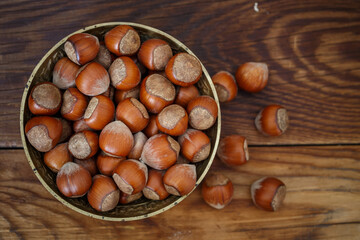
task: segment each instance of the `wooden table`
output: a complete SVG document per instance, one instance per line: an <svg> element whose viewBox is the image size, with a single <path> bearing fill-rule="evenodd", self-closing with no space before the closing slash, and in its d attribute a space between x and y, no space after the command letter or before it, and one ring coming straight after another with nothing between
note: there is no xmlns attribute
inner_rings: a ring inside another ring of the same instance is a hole
<svg viewBox="0 0 360 240"><path fill-rule="evenodd" d="M2 0L0 4L0 148L0 239L7 239L121 239L352 239L360 239L360 37L360 1L354 0L313 0L305 1L289 0L267 1L263 0L195 1L108 1L104 0L74 1L48 1ZM221 70L228 70L234 73L239 65L248 61L261 61L269 64L270 74L269 85L259 94L250 94L240 91L233 102L222 104L222 137L234 133L246 136L250 144L250 161L245 165L235 168L224 167L216 158L212 168L225 174L233 180L235 190L233 202L223 210L212 209L203 202L198 188L180 204L169 211L148 219L132 222L109 222L92 219L77 213L64 206L45 190L29 167L22 148L19 130L19 115L20 101L25 84L33 69L42 56L63 37L78 29L98 23L111 21L124 21L137 22L158 28L172 35L187 45L201 60L211 75ZM276 176L286 183L288 190L283 207L277 212L267 212L257 209L250 200L249 187L254 180L267 175ZM290 111L290 129L281 137L264 137L256 131L253 121L259 109L271 103L282 104Z"/></svg>

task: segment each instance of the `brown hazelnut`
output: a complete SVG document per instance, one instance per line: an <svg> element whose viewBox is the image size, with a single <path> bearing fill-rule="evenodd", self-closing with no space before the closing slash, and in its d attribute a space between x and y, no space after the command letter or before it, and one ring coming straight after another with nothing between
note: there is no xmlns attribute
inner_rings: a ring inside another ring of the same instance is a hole
<svg viewBox="0 0 360 240"><path fill-rule="evenodd" d="M200 130L205 130L213 126L216 121L218 114L218 109L217 105L215 101L212 97L208 96L200 96L190 101L187 107L187 112L189 116L189 124L194 128Z"/></svg>
<svg viewBox="0 0 360 240"><path fill-rule="evenodd" d="M112 87L113 85L116 89L123 90L129 90L135 87L140 83L141 79L141 74L139 69L132 59L128 57L124 56L116 59L114 61L111 65L108 71L110 76Z"/></svg>
<svg viewBox="0 0 360 240"><path fill-rule="evenodd" d="M57 145L61 136L62 132L62 125L60 120L52 117L44 116L40 116L38 117L33 117L26 123L25 128L25 133L28 140L33 147L37 150L41 152L48 152Z"/></svg>
<svg viewBox="0 0 360 240"><path fill-rule="evenodd" d="M166 78L158 74L153 74L146 77L143 81L140 87L140 100L151 113L158 113L165 107L173 103L176 94L174 85Z"/></svg>
<svg viewBox="0 0 360 240"><path fill-rule="evenodd" d="M139 60L147 69L152 70L158 70L156 71L164 70L166 65L173 55L172 50L168 43L160 39L149 39L142 43L142 44L138 53L138 58Z"/></svg>
<svg viewBox="0 0 360 240"><path fill-rule="evenodd" d="M141 43L139 35L136 31L135 29L130 26L126 25L120 25L115 27L109 31L105 34L105 44L107 48L110 51L118 56L127 55L127 56L132 55L133 55L137 52L139 48Z"/></svg>
<svg viewBox="0 0 360 240"><path fill-rule="evenodd" d="M186 87L195 84L199 80L202 75L202 67L200 61L194 56L187 53L178 53L170 59L167 65L165 70L167 78L174 84Z"/></svg>
<svg viewBox="0 0 360 240"><path fill-rule="evenodd" d="M186 131L188 124L188 117L187 113L185 109L179 105L175 104L173 104L166 107L157 115L156 122L159 129L161 131L165 133L173 136L177 136L181 135Z"/></svg>
<svg viewBox="0 0 360 240"><path fill-rule="evenodd" d="M68 144L68 148L70 152L75 158L80 159L85 159L90 158L96 154L98 150L99 146L99 142L97 134L91 131L83 131L73 135L70 139Z"/></svg>
<svg viewBox="0 0 360 240"><path fill-rule="evenodd" d="M155 169L160 170L167 169L175 163L180 151L180 147L179 143L169 136L165 134L156 134L147 140L144 146L142 151L141 160L149 166Z"/></svg>
<svg viewBox="0 0 360 240"><path fill-rule="evenodd" d="M58 88L62 89L66 89L70 87L75 87L75 83L76 75L80 67L66 57L64 57L57 61L53 70L53 75L52 81Z"/></svg>
<svg viewBox="0 0 360 240"><path fill-rule="evenodd" d="M98 63L94 62L90 62L92 63L87 64L79 69L75 82L78 89L80 91L84 94L88 96L94 96L99 95L103 93L109 88L110 82L110 78L108 73L104 67Z"/></svg>
<svg viewBox="0 0 360 240"><path fill-rule="evenodd" d="M65 42L64 47L66 53L69 59L75 63L79 65L83 65L93 60L97 55L99 51L99 41L97 37L87 33L78 33L69 37L67 41Z"/></svg>
<svg viewBox="0 0 360 240"><path fill-rule="evenodd" d="M29 109L33 114L38 115L52 115L56 114L59 110L61 106L62 99L60 90L52 83L48 82L44 82L38 84L33 87L30 94L28 98L28 105Z"/></svg>

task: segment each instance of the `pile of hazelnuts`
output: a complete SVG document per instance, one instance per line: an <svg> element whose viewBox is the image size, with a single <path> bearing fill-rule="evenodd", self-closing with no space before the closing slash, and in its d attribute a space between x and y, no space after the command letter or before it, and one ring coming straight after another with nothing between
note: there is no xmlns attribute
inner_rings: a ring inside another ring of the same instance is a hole
<svg viewBox="0 0 360 240"><path fill-rule="evenodd" d="M28 98L28 108L34 116L26 123L25 132L29 143L37 150L44 153L43 158L45 165L56 174L56 186L65 197L76 198L87 195L88 203L97 211L108 211L113 209L119 204L126 204L143 197L152 200L163 200L170 195L185 196L194 189L197 180L195 163L207 159L211 151L211 141L203 131L209 129L215 124L218 114L217 104L212 97L200 94L196 84L202 76L202 66L197 58L187 53L182 52L175 54L167 42L160 39L148 39L142 42L138 32L130 26L120 25L108 31L104 36L103 42L99 41L98 37L87 33L77 33L68 38L64 45L66 56L57 61L53 69L52 81L38 83L32 88ZM268 77L267 65L262 63L244 63L237 71L235 79L229 72L221 71L212 77L220 102L228 102L234 99L237 94L237 85L242 89L249 92L258 92L266 86ZM284 199L286 190L285 185L277 178L264 178L255 182L251 188L252 197L255 205L268 210L276 210ZM219 173L211 172L206 178L202 186L202 196L209 205L219 209L224 207L232 200L233 186L230 179ZM288 124L287 110L279 105L270 105L263 109L255 119L256 128L267 136L278 136L285 132ZM229 166L239 166L250 160L245 136L232 135L221 139L217 153L220 159Z"/></svg>
<svg viewBox="0 0 360 240"><path fill-rule="evenodd" d="M58 60L53 69L52 81L38 83L32 88L28 98L28 108L34 116L26 123L25 132L29 143L37 150L44 153L43 158L45 165L56 174L56 186L65 197L76 198L87 195L88 203L97 211L108 211L113 209L119 204L125 204L143 197L153 200L163 200L170 195L183 196L189 194L195 187L197 176L195 163L203 161L208 158L211 151L211 141L203 131L212 127L217 120L218 110L215 100L211 96L202 95L195 85L202 77L202 65L196 57L184 52L175 54L167 42L160 39L149 39L142 41L137 31L129 25L119 25L108 31L104 36L103 42L99 41L98 37L87 33L78 33L70 36L64 44L65 57Z"/></svg>
<svg viewBox="0 0 360 240"><path fill-rule="evenodd" d="M236 96L239 88L247 92L254 93L260 92L267 84L268 80L268 68L265 63L253 62L248 62L238 67L235 77L230 73L225 71L221 71L217 73L212 77L220 102L231 102ZM252 183L250 190L252 201L259 208L270 211L276 211L281 205L286 195L286 185L280 180L273 177L264 177ZM214 172L210 172L205 179L202 185L202 196L206 203L217 209L222 209L231 202L233 194L233 184L229 178L220 173ZM287 110L283 107L279 105L268 105L259 112L255 119L255 125L257 130L266 136L278 136L283 134L288 129L289 121ZM218 148L217 155L222 162L231 167L243 165L249 160L249 154L247 141L245 137L240 135L230 135L221 139Z"/></svg>

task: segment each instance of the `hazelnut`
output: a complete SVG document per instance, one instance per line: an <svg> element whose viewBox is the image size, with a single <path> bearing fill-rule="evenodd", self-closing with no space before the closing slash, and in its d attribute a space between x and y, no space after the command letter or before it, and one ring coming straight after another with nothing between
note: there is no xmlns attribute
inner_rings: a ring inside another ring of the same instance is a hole
<svg viewBox="0 0 360 240"><path fill-rule="evenodd" d="M184 87L189 86L195 84L199 80L202 75L202 67L200 61L194 56L187 53L178 53L170 59L167 65L165 70L167 78L173 83Z"/></svg>
<svg viewBox="0 0 360 240"><path fill-rule="evenodd" d="M254 182L251 186L251 195L253 202L256 206L265 210L272 211L276 211L281 206L284 199L286 195L286 187L284 183L277 178L269 177L264 177Z"/></svg>
<svg viewBox="0 0 360 240"><path fill-rule="evenodd" d="M188 117L187 113L185 109L179 105L175 104L173 104L166 107L157 115L156 122L159 129L161 131L165 133L173 136L177 136L181 135L186 131L188 124Z"/></svg>
<svg viewBox="0 0 360 240"><path fill-rule="evenodd" d="M110 82L110 78L108 73L104 67L98 63L94 62L90 62L92 63L87 64L79 69L75 82L78 89L80 91L84 94L88 96L94 96L99 95L103 93L109 88Z"/></svg>
<svg viewBox="0 0 360 240"><path fill-rule="evenodd" d="M196 169L195 165L189 164L175 164L166 171L164 176L163 179L164 185L168 193L178 196L183 196L189 194L195 187L197 175L196 177Z"/></svg>
<svg viewBox="0 0 360 240"><path fill-rule="evenodd" d="M222 174L220 173L209 173L206 177L202 185L202 189L201 193L204 200L208 205L216 209L222 209L230 203L232 199L233 195L233 185L230 179Z"/></svg>
<svg viewBox="0 0 360 240"><path fill-rule="evenodd" d="M114 60L109 69L109 73L111 81L112 87L113 85L116 89L123 90L129 90L137 86L140 82L141 78L141 74L139 69L135 63L131 58L124 56L125 57L120 57Z"/></svg>
<svg viewBox="0 0 360 240"><path fill-rule="evenodd" d="M50 168L53 172L57 173L65 163L70 162L73 160L72 156L68 150L68 143L63 143L58 145L49 151L44 154L44 162L46 166Z"/></svg>
<svg viewBox="0 0 360 240"><path fill-rule="evenodd" d="M179 87L179 89L177 95L175 99L175 104L177 104L185 108L186 108L189 102L195 98L200 96L199 90L193 85L191 85L187 87Z"/></svg>
<svg viewBox="0 0 360 240"><path fill-rule="evenodd" d="M97 37L87 33L78 33L69 37L67 41L65 42L64 47L66 53L69 59L75 63L79 65L83 65L93 60L97 55L99 51L99 41Z"/></svg>
<svg viewBox="0 0 360 240"><path fill-rule="evenodd" d="M115 94L114 98L116 105L127 98L132 98L139 99L139 95L140 87L139 85L129 90L115 90Z"/></svg>
<svg viewBox="0 0 360 240"><path fill-rule="evenodd" d="M40 116L38 117L33 117L26 123L25 128L25 133L28 140L33 147L37 150L41 152L48 152L57 145L61 136L62 132L62 125L60 120L52 117L44 116Z"/></svg>
<svg viewBox="0 0 360 240"><path fill-rule="evenodd" d="M98 150L99 146L98 136L95 132L89 131L83 131L73 135L70 139L68 144L68 148L70 152L75 158L80 159L85 159L90 158L96 154Z"/></svg>
<svg viewBox="0 0 360 240"><path fill-rule="evenodd" d="M142 192L146 198L153 200L162 200L168 197L169 193L167 192L163 183L163 172L154 169L150 169L148 175L148 179L147 183Z"/></svg>
<svg viewBox="0 0 360 240"><path fill-rule="evenodd" d="M279 105L269 105L260 111L256 117L255 121L255 125L259 132L260 132L265 135L270 136L278 136L283 134L287 129L289 125L289 119L287 111L285 108Z"/></svg>
<svg viewBox="0 0 360 240"><path fill-rule="evenodd" d="M141 156L142 150L143 152L143 148L145 144L145 143L148 139L144 133L143 132L139 132L135 134L134 135L134 145L129 154L128 153L128 158L133 159L139 160Z"/></svg>
<svg viewBox="0 0 360 240"><path fill-rule="evenodd" d="M85 111L88 104L88 98L79 91L78 89L74 88L69 88L64 92L63 97L63 103L61 109L61 114L65 119L74 121L78 120L83 117Z"/></svg>
<svg viewBox="0 0 360 240"><path fill-rule="evenodd" d="M91 175L91 176L95 176L98 172L97 166L96 165L95 158L93 157L86 159L74 159L74 162L82 166L87 170L88 170Z"/></svg>
<svg viewBox="0 0 360 240"><path fill-rule="evenodd" d="M53 72L53 76L52 80L55 85L59 88L62 89L66 89L70 87L75 87L75 83L76 75L80 67L76 64L74 63L66 57L64 57L57 61L57 62L54 67Z"/></svg>
<svg viewBox="0 0 360 240"><path fill-rule="evenodd" d="M141 44L139 35L136 31L135 29L130 26L126 25L120 25L115 27L109 31L105 34L105 44L107 48L110 51L118 56L127 55L134 55L138 50Z"/></svg>
<svg viewBox="0 0 360 240"><path fill-rule="evenodd" d="M52 115L56 114L59 110L61 106L61 100L62 102L61 94L60 90L52 83L48 82L44 82L38 84L33 87L30 94L28 98L28 105L29 109L33 114L38 115Z"/></svg>
<svg viewBox="0 0 360 240"><path fill-rule="evenodd" d="M125 160L125 157L114 157L107 155L103 152L102 152L97 156L96 165L101 174L108 176L112 176L113 172L113 171L121 161Z"/></svg>
<svg viewBox="0 0 360 240"><path fill-rule="evenodd" d="M116 109L116 119L121 121L125 123L133 133L139 132L140 131L144 129L147 125L149 121L149 116L147 111L144 105L136 99L134 98L128 98L119 103Z"/></svg>
<svg viewBox="0 0 360 240"><path fill-rule="evenodd" d="M217 155L220 159L224 163L229 166L238 166L246 163L249 159L248 145L245 137L238 135L230 135L220 140L219 146L217 151Z"/></svg>
<svg viewBox="0 0 360 240"><path fill-rule="evenodd" d="M179 143L169 136L162 134L156 134L147 140L143 148L141 156L141 160L149 166L155 169L160 170L167 169L175 163L180 151L180 147Z"/></svg>
<svg viewBox="0 0 360 240"><path fill-rule="evenodd" d="M104 128L109 122L113 120L115 111L115 107L113 102L107 97L101 95L97 95L99 96L92 97L86 109L85 113L83 117L86 124L91 128L95 130L100 130Z"/></svg>
<svg viewBox="0 0 360 240"><path fill-rule="evenodd" d="M149 39L142 43L142 44L138 53L138 58L139 60L147 69L152 70L158 70L156 71L164 70L166 65L173 55L172 52L171 48L168 43L160 39Z"/></svg>
<svg viewBox="0 0 360 240"><path fill-rule="evenodd" d="M97 175L93 177L93 183L89 191L88 190L87 198L89 203L95 210L103 212L112 210L116 207L119 201L120 197L120 192L113 180L113 179L107 176L101 175Z"/></svg>
<svg viewBox="0 0 360 240"><path fill-rule="evenodd" d="M218 109L217 105L215 101L212 97L208 96L200 96L190 101L187 107L187 112L189 116L189 124L194 128L200 130L205 130L213 126L216 121L218 114Z"/></svg>
<svg viewBox="0 0 360 240"><path fill-rule="evenodd" d="M268 79L268 68L266 64L265 63L249 62L242 65L237 69L235 77L239 88L245 91L252 93L256 93L260 91L267 85Z"/></svg>
<svg viewBox="0 0 360 240"><path fill-rule="evenodd" d="M231 101L236 97L238 90L236 82L234 76L230 73L226 71L220 71L213 76L212 79L213 82L220 102L227 102Z"/></svg>
<svg viewBox="0 0 360 240"><path fill-rule="evenodd" d="M73 162L66 162L61 168L57 175L56 179L56 183L58 188L61 193L67 197L76 198L84 196L88 191L91 187L92 181L90 173L83 167Z"/></svg>
<svg viewBox="0 0 360 240"><path fill-rule="evenodd" d="M99 143L100 148L107 154L118 157L123 157L127 156L130 152L134 144L133 136L130 130L123 122L119 121L114 121L106 125L100 134Z"/></svg>
<svg viewBox="0 0 360 240"><path fill-rule="evenodd" d="M198 130L192 129L187 129L185 133L178 138L179 144L180 144L181 154L187 159L192 162L199 162L204 160L209 156L211 148L211 145L209 137L204 133Z"/></svg>
<svg viewBox="0 0 360 240"><path fill-rule="evenodd" d="M146 184L148 177L148 170L145 164L139 161L131 159L129 159L120 162L118 166L114 169L113 178L115 182L121 191L127 194L134 194L142 191Z"/></svg>
<svg viewBox="0 0 360 240"><path fill-rule="evenodd" d="M173 103L176 94L174 85L166 78L158 74L153 74L146 77L143 81L140 87L140 100L151 113L158 113L165 107Z"/></svg>

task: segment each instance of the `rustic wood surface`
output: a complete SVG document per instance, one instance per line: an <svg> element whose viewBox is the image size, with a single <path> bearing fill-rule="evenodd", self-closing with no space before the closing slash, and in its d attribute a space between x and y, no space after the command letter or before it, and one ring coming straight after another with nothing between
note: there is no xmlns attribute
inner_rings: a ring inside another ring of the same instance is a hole
<svg viewBox="0 0 360 240"><path fill-rule="evenodd" d="M57 1L1 0L0 5L0 229L0 239L109 239L113 238L148 239L359 239L360 231L360 11L360 1L354 0L289 0L263 1L257 0L143 1ZM245 165L237 168L227 168L216 160L212 169L223 172L231 178L235 185L234 201L225 210L217 211L202 203L199 188L178 206L158 216L135 222L117 223L95 220L79 214L65 207L48 193L32 172L23 153L19 128L19 114L20 102L25 84L33 69L45 53L63 37L81 28L98 23L111 21L129 21L149 25L169 33L187 45L201 60L211 75L221 70L235 71L240 64L247 61L263 61L269 65L270 73L269 85L259 94L249 94L241 91L233 102L222 105L223 136L234 133L242 134L249 139L251 160ZM254 207L250 200L249 187L252 181L266 175L277 176L287 184L288 192L284 206L276 213L265 212ZM258 111L269 103L281 104L288 108L290 116L290 127L288 132L281 137L271 138L260 135L255 129L253 121Z"/></svg>

